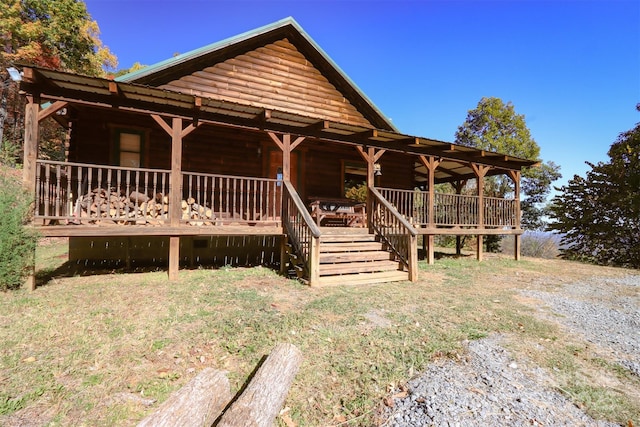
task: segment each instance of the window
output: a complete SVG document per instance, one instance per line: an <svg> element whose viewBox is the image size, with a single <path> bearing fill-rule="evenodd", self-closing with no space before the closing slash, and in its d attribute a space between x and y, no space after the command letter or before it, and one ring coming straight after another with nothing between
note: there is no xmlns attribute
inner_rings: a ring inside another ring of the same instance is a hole
<svg viewBox="0 0 640 427"><path fill-rule="evenodd" d="M119 162L120 166L131 167L140 167L141 163L141 134L135 134L122 132L119 136L119 145L120 151L119 156Z"/></svg>
<svg viewBox="0 0 640 427"><path fill-rule="evenodd" d="M143 165L144 136L143 132L134 130L116 130L115 137L115 151L114 162L120 166L127 167L138 168Z"/></svg>

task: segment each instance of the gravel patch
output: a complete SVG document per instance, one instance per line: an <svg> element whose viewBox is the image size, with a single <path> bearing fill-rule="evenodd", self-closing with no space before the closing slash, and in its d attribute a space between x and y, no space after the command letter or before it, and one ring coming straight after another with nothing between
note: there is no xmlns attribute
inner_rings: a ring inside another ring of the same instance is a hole
<svg viewBox="0 0 640 427"><path fill-rule="evenodd" d="M622 278L593 278L588 281L565 284L559 289L551 292L535 290L521 291L523 295L541 300L545 306L539 309L540 315L559 323L570 333L583 337L588 342L596 346L599 352L612 359L636 375L640 376L640 276L627 276Z"/></svg>
<svg viewBox="0 0 640 427"><path fill-rule="evenodd" d="M617 425L601 421L595 421L563 396L549 387L544 386L546 375L541 369L522 366L512 358L507 351L500 346L500 336L492 336L487 338L467 343L468 353L464 359L458 361L442 360L431 364L425 373L407 383L408 396L396 397L387 412L388 420L382 425L387 427L422 426L476 426L480 425L503 426L610 426Z"/></svg>
<svg viewBox="0 0 640 427"><path fill-rule="evenodd" d="M514 359L501 345L500 335L466 343L468 353L460 360L439 360L430 365L425 373L407 383L406 391L397 393L385 400L385 427L424 426L466 426L489 425L493 427L512 426L616 426L617 424L594 420L557 391L552 388L550 374L538 367L531 367ZM538 289L520 290L521 295L542 301L537 313L548 320L559 323L570 333L581 337L610 360L615 360L619 365L640 376L640 275L630 275L622 278L595 278L550 288L543 279L534 285Z"/></svg>

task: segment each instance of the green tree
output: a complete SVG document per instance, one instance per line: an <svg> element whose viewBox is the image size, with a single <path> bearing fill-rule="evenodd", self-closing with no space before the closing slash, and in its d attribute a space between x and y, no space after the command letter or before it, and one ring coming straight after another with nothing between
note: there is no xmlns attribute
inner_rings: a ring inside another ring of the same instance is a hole
<svg viewBox="0 0 640 427"><path fill-rule="evenodd" d="M608 150L609 162L587 163L591 168L584 177L576 175L567 184L558 189L559 193L552 201L550 209L551 223L550 228L562 233L561 243L563 256L570 259L576 259L606 265L616 265L640 268L640 122L631 130L621 134Z"/></svg>
<svg viewBox="0 0 640 427"><path fill-rule="evenodd" d="M488 151L499 152L512 156L540 162L540 166L533 168L525 168L522 173L521 191L522 209L522 226L526 229L540 229L544 227L544 216L546 212L544 204L550 192L552 182L561 177L558 166L552 162L542 163L540 156L540 148L532 136L526 124L524 115L517 114L511 101L505 104L501 99L493 97L485 98L480 100L476 108L468 112L466 120L458 129L455 135L455 142L462 145L469 146ZM511 181L506 175L486 178L485 195L497 197L503 197L513 194L513 186ZM497 239L488 238L486 243L495 247Z"/></svg>
<svg viewBox="0 0 640 427"><path fill-rule="evenodd" d="M21 102L21 97L15 95L18 86L12 83L4 69L16 63L23 63L95 76L104 76L106 72L115 68L117 64L116 58L100 40L98 23L91 18L83 1L78 0L0 0L0 89L0 141L3 141L6 118L12 119L8 112L13 112L13 123L22 123L22 109L12 104ZM19 137L14 130L8 143L16 144Z"/></svg>

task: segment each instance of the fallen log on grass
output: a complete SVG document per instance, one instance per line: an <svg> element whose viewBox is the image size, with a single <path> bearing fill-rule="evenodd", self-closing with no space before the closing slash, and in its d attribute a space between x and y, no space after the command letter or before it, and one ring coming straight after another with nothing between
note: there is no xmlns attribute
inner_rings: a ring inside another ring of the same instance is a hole
<svg viewBox="0 0 640 427"><path fill-rule="evenodd" d="M277 416L284 403L290 387L302 361L302 353L292 344L281 343L277 345L259 368L242 393L221 416L222 412L232 399L228 380L223 373L212 368L206 368L184 386L172 395L153 413L139 423L138 427L175 426L209 427L218 419L217 427L272 427Z"/></svg>
<svg viewBox="0 0 640 427"><path fill-rule="evenodd" d="M272 427L276 418L284 403L290 387L302 361L302 354L293 344L281 343L276 346L258 370L238 399L223 414L217 427Z"/></svg>
<svg viewBox="0 0 640 427"><path fill-rule="evenodd" d="M219 416L232 397L228 380L223 372L210 368L206 368L180 389L174 393L153 413L139 423L137 427L149 427L164 426L168 427L179 426L193 426L210 427Z"/></svg>

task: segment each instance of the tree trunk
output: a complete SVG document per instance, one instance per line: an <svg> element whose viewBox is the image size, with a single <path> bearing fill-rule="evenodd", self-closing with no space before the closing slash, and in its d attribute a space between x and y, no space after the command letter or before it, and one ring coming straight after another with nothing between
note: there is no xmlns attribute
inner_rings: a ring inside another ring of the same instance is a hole
<svg viewBox="0 0 640 427"><path fill-rule="evenodd" d="M211 368L206 368L179 390L171 395L157 410L139 423L137 427L178 426L210 427L220 414L232 397L228 380L223 372Z"/></svg>
<svg viewBox="0 0 640 427"><path fill-rule="evenodd" d="M223 415L217 427L272 427L277 416L284 403L290 387L302 361L302 354L293 344L282 343L277 345L258 370L242 394Z"/></svg>

